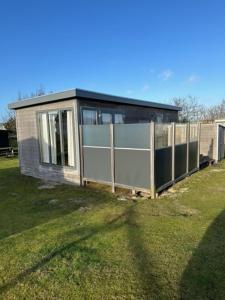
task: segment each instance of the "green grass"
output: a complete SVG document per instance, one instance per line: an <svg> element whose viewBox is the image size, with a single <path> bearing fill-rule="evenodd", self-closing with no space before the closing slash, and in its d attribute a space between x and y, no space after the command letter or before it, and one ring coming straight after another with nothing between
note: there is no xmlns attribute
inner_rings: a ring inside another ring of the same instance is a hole
<svg viewBox="0 0 225 300"><path fill-rule="evenodd" d="M168 193L156 200L120 201L105 188L92 186L85 188L62 185L58 185L53 189L38 189L42 181L20 175L17 160L0 159L0 299L7 299L127 299L225 299L225 163L204 170L193 175L175 186L176 193Z"/></svg>

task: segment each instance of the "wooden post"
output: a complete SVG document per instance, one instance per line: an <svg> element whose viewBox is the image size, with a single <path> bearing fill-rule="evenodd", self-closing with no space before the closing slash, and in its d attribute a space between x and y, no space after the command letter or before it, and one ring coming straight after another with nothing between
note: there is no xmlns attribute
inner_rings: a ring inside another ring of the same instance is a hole
<svg viewBox="0 0 225 300"><path fill-rule="evenodd" d="M198 144L197 159L197 167L200 168L200 151L201 137L201 124L202 123L198 122L198 128L197 126L198 130Z"/></svg>
<svg viewBox="0 0 225 300"><path fill-rule="evenodd" d="M187 161L186 166L186 172L188 175L189 171L189 150L190 134L190 123L187 123L186 128L186 138L187 146L187 150L186 163Z"/></svg>
<svg viewBox="0 0 225 300"><path fill-rule="evenodd" d="M151 194L151 198L154 199L156 198L156 194L155 179L155 124L156 123L152 122L150 124L150 178Z"/></svg>
<svg viewBox="0 0 225 300"><path fill-rule="evenodd" d="M115 157L114 148L114 125L112 124L110 124L110 136L111 152L111 179L112 189L112 193L115 193L115 159L114 155Z"/></svg>
<svg viewBox="0 0 225 300"><path fill-rule="evenodd" d="M172 124L171 122L172 128L172 181L175 182L175 154L176 138L176 124L174 121Z"/></svg>

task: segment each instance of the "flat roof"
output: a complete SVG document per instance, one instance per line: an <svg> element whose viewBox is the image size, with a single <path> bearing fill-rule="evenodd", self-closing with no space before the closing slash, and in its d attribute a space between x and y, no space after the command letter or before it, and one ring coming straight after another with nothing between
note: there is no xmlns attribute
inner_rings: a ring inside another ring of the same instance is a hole
<svg viewBox="0 0 225 300"><path fill-rule="evenodd" d="M18 109L36 105L40 105L46 103L66 100L76 98L82 100L82 99L87 100L95 100L103 102L111 102L123 104L128 104L136 106L149 107L164 109L176 111L180 111L181 108L172 105L142 100L124 97L117 96L113 95L90 91L76 88L77 89L73 89L55 93L51 93L46 95L30 98L22 100L12 103L8 105L9 109Z"/></svg>

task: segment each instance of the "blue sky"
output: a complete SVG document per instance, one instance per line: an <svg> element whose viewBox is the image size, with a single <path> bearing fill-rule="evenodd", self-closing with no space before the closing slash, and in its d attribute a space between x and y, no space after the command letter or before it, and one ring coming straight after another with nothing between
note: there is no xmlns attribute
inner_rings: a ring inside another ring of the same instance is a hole
<svg viewBox="0 0 225 300"><path fill-rule="evenodd" d="M33 0L9 0L0 2L0 117L9 102L17 98L19 91L24 94L30 93L43 84L46 91L58 91L77 87L86 89L161 102L167 102L173 97L192 95L198 97L200 102L210 105L218 102L225 97L225 1L210 0L138 0L75 0L71 1Z"/></svg>

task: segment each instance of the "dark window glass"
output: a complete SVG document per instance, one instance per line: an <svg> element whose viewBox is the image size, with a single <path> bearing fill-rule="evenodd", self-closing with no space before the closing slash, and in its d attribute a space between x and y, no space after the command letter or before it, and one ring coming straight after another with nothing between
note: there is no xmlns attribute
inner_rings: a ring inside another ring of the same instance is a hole
<svg viewBox="0 0 225 300"><path fill-rule="evenodd" d="M86 125L96 125L97 123L97 111L95 110L87 109L83 109L82 114L83 124Z"/></svg>
<svg viewBox="0 0 225 300"><path fill-rule="evenodd" d="M116 113L114 116L115 121L113 122L116 124L123 124L124 122L124 115L122 114Z"/></svg>
<svg viewBox="0 0 225 300"><path fill-rule="evenodd" d="M102 124L111 124L112 122L112 114L108 113L102 113Z"/></svg>

